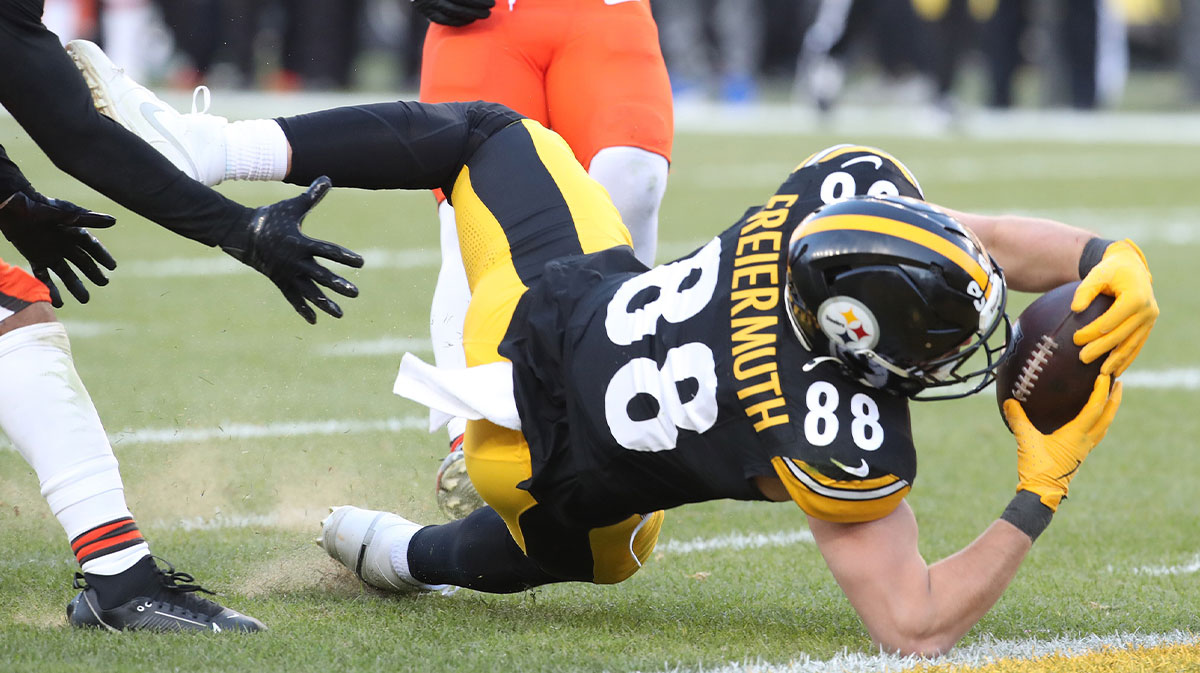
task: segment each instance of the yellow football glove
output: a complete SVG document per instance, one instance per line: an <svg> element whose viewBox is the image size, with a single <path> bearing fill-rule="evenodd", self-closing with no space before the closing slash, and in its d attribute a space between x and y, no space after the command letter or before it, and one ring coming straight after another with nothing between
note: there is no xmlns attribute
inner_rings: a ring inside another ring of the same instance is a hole
<svg viewBox="0 0 1200 673"><path fill-rule="evenodd" d="M1122 385L1118 382L1109 389L1113 379L1107 375L1100 375L1086 404L1076 417L1051 434L1045 435L1039 432L1028 419L1019 402L1013 398L1005 401L1003 408L1005 418L1018 443L1018 467L1019 483L1017 490L1026 490L1037 494L1044 505L1055 511L1060 501L1067 495L1069 483L1088 454L1104 437L1114 417L1122 397Z"/></svg>
<svg viewBox="0 0 1200 673"><path fill-rule="evenodd" d="M1080 353L1080 360L1087 365L1105 353L1110 353L1102 364L1101 373L1119 376L1133 361L1143 346L1159 314L1159 310L1152 288L1152 277L1143 253L1130 239L1110 243L1101 260L1082 281L1075 292L1071 308L1075 312L1083 311L1100 293L1114 295L1115 301L1107 311L1074 333L1074 344L1084 346Z"/></svg>

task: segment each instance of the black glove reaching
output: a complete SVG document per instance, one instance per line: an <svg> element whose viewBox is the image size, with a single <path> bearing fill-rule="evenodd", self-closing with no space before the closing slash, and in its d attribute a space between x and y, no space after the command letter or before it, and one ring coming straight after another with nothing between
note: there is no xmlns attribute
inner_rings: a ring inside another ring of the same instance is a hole
<svg viewBox="0 0 1200 673"><path fill-rule="evenodd" d="M432 22L444 25L457 27L466 25L478 19L488 18L490 11L495 4L495 0L412 0L414 7Z"/></svg>
<svg viewBox="0 0 1200 673"><path fill-rule="evenodd" d="M315 180L304 194L267 206L255 209L252 218L244 227L229 234L219 246L228 254L265 275L275 284L300 315L311 324L316 323L316 315L307 301L336 318L342 317L343 311L317 287L318 283L344 296L355 298L359 292L355 285L318 264L314 257L320 257L356 268L364 264L361 256L341 246L305 236L300 229L303 219L332 186L329 178L322 176Z"/></svg>
<svg viewBox="0 0 1200 673"><path fill-rule="evenodd" d="M71 267L72 264L97 286L105 286L109 281L97 263L112 271L117 263L102 244L86 228L108 228L116 222L112 216L87 210L67 201L46 197L28 187L13 194L0 208L0 231L29 262L34 276L48 287L54 308L63 306L62 298L50 275L52 271L80 303L88 303L91 295Z"/></svg>

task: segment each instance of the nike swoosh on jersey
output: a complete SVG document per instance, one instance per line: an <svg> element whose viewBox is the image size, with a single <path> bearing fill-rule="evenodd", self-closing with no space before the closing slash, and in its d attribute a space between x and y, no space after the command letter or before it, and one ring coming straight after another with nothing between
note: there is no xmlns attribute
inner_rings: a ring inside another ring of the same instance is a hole
<svg viewBox="0 0 1200 673"><path fill-rule="evenodd" d="M861 464L859 466L851 468L834 459L830 459L832 463L842 470L852 475L862 478L866 477L869 472L869 466L865 460L860 459Z"/></svg>
<svg viewBox="0 0 1200 673"><path fill-rule="evenodd" d="M615 5L627 2L636 2L641 0L604 0L606 5Z"/></svg>
<svg viewBox="0 0 1200 673"><path fill-rule="evenodd" d="M139 111L146 120L164 139L178 150L188 164L191 170L189 177L199 176L199 172L187 151L178 139L173 136L157 119L157 115L163 112L162 110L150 102L143 102L139 109Z"/></svg>

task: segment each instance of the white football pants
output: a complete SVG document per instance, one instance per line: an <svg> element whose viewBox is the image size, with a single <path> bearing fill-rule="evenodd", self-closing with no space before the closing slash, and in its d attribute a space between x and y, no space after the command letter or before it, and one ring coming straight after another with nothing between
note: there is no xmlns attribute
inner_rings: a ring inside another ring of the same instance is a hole
<svg viewBox="0 0 1200 673"><path fill-rule="evenodd" d="M0 335L0 427L39 477L43 495L70 540L105 522L132 516L126 504L117 462L95 408L74 367L66 330L60 322L32 324ZM143 543L88 562L84 572L107 575L119 573L149 553L147 545Z"/></svg>

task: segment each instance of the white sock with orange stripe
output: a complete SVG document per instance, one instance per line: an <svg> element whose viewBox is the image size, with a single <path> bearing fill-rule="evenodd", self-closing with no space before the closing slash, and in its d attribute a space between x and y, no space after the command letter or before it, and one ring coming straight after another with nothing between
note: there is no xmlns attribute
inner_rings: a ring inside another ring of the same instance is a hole
<svg viewBox="0 0 1200 673"><path fill-rule="evenodd" d="M73 365L67 333L61 323L50 322L31 325L0 335L0 426L39 477L44 498L72 541L85 572L104 575L120 573L150 553L137 529L126 503L118 465L97 412ZM117 522L121 524L97 533L97 529Z"/></svg>

